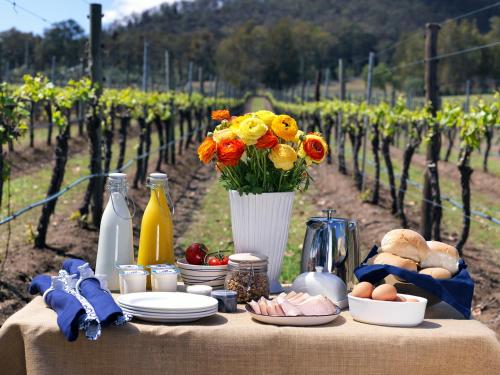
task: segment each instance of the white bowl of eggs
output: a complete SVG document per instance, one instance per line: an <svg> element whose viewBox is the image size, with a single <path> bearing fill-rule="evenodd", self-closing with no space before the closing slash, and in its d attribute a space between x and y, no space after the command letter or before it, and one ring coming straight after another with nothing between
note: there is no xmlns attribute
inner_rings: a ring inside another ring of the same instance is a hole
<svg viewBox="0 0 500 375"><path fill-rule="evenodd" d="M427 303L427 299L422 297L404 294L398 294L396 289L393 285L385 284L375 287L370 282L361 282L354 287L352 292L348 294L349 310L354 320L365 323L388 326L397 326L408 327L420 325L424 319L425 311Z"/></svg>

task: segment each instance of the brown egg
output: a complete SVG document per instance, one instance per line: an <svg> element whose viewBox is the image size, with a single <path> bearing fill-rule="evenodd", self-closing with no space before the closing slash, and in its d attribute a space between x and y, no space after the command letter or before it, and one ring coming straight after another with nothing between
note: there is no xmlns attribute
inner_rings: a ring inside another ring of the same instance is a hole
<svg viewBox="0 0 500 375"><path fill-rule="evenodd" d="M367 282L360 282L359 284L355 285L352 291L352 296L362 298L371 298L372 293L374 289L374 287L371 283Z"/></svg>
<svg viewBox="0 0 500 375"><path fill-rule="evenodd" d="M419 302L419 300L415 298L408 298L407 297L406 302Z"/></svg>
<svg viewBox="0 0 500 375"><path fill-rule="evenodd" d="M392 301L396 300L397 296L397 292L396 288L392 285L388 284L384 284L375 288L372 293L372 299L376 300L387 301Z"/></svg>

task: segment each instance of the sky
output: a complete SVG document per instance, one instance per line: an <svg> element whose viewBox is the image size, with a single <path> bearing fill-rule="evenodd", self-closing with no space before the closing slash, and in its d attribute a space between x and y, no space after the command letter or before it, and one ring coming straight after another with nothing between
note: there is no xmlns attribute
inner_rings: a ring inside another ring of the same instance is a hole
<svg viewBox="0 0 500 375"><path fill-rule="evenodd" d="M88 33L88 21L87 17L90 0L0 0L0 32L14 27L25 32L32 32L38 34L42 34L44 30L49 27L51 23L66 20L71 18L77 21ZM152 8L166 2L171 4L174 0L98 0L93 2L102 4L104 16L103 21L104 25L123 18L135 12L139 13L147 9ZM15 8L13 2L18 5ZM30 14L31 11L37 15Z"/></svg>

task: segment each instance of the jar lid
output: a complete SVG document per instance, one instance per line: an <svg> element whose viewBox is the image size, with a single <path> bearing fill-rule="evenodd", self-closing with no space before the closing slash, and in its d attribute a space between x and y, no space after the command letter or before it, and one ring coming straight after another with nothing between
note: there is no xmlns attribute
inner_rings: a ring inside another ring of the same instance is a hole
<svg viewBox="0 0 500 375"><path fill-rule="evenodd" d="M130 265L125 264L123 265L115 265L115 268L119 270L119 271L136 270L142 270L145 268L141 265L129 264Z"/></svg>
<svg viewBox="0 0 500 375"><path fill-rule="evenodd" d="M211 294L212 297L217 298L217 297L222 298L236 298L237 294L237 292L236 291L228 290L214 290Z"/></svg>
<svg viewBox="0 0 500 375"><path fill-rule="evenodd" d="M152 270L155 269L175 269L177 268L173 265L169 264L153 264L146 266Z"/></svg>
<svg viewBox="0 0 500 375"><path fill-rule="evenodd" d="M125 180L127 179L127 175L124 173L109 173L108 177L111 179L120 180Z"/></svg>
<svg viewBox="0 0 500 375"><path fill-rule="evenodd" d="M251 269L258 272L263 271L261 272L267 271L268 259L266 255L258 253L238 253L229 256L228 265L230 269Z"/></svg>
<svg viewBox="0 0 500 375"><path fill-rule="evenodd" d="M173 268L152 268L151 270L151 274L158 275L172 274L176 274L178 273L177 269Z"/></svg>
<svg viewBox="0 0 500 375"><path fill-rule="evenodd" d="M269 258L265 255L260 253L254 253L248 252L250 253L239 253L233 254L229 256L229 260L234 263L249 263L256 264L267 263L268 259Z"/></svg>
<svg viewBox="0 0 500 375"><path fill-rule="evenodd" d="M152 179L157 180L167 180L168 178L167 174L163 173L160 173L156 172L154 173L150 173L149 177Z"/></svg>
<svg viewBox="0 0 500 375"><path fill-rule="evenodd" d="M119 273L120 275L129 276L144 276L149 275L149 272L145 270L120 270Z"/></svg>

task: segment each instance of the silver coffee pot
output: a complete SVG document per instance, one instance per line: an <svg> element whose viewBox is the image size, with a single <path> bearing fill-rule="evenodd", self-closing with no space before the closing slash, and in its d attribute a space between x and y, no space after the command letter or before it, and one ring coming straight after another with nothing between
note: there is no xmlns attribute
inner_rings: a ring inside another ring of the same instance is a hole
<svg viewBox="0 0 500 375"><path fill-rule="evenodd" d="M314 271L317 266L323 267L323 272L330 272L338 276L346 283L348 290L351 290L356 282L354 274L354 270L360 263L360 248L358 224L356 220L332 217L336 210L328 209L323 211L327 217L311 217L306 224L307 227L302 250L301 268L301 272L309 272Z"/></svg>

